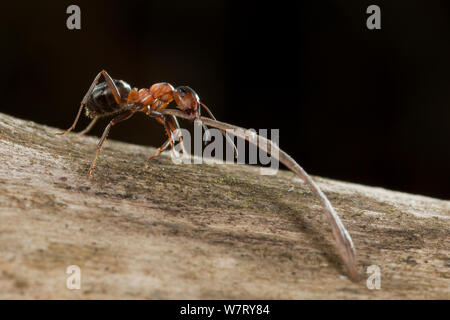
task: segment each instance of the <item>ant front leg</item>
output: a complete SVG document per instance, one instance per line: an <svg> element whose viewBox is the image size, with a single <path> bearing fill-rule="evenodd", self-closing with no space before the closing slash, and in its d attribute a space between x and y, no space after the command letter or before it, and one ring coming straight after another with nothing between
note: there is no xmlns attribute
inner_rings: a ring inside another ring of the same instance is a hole
<svg viewBox="0 0 450 320"><path fill-rule="evenodd" d="M78 121L82 111L98 82L101 76L103 76L114 97L115 100L118 105L122 105L122 100L119 91L114 83L113 79L110 76L104 69L98 73L84 97L81 102L79 110L73 123L66 131L56 134L60 135L64 135L68 133L74 129ZM88 127L90 131L92 121ZM95 121L95 117L94 119L93 121Z"/></svg>
<svg viewBox="0 0 450 320"><path fill-rule="evenodd" d="M156 158L167 148L170 143L171 138L168 138L164 143L162 146L157 149L158 150L156 154L148 158L146 163L146 167L148 168L151 161Z"/></svg>
<svg viewBox="0 0 450 320"><path fill-rule="evenodd" d="M168 124L172 133L177 132L178 140L179 140L180 150L181 153L185 153L185 150L183 141L183 137L180 130L180 126L176 117L172 115L169 115L168 118Z"/></svg>
<svg viewBox="0 0 450 320"><path fill-rule="evenodd" d="M157 149L157 153L149 158L148 159L146 163L146 167L148 168L151 161L156 158L168 147L170 143L172 143L171 148L172 146L172 152L174 152L173 141L173 135L172 135L163 143L163 145ZM168 122L167 120L168 128L170 132L172 134L180 127L176 117L171 115L170 114ZM181 153L185 153L187 151L185 151L181 133L179 132L178 131L178 135L180 147L180 151ZM156 118L157 121L164 125L164 121L160 118ZM166 132L167 134L167 130L166 128Z"/></svg>
<svg viewBox="0 0 450 320"><path fill-rule="evenodd" d="M170 121L166 119L168 118L159 112L154 110L149 110L148 115L154 117L156 121L163 125L167 135L168 139L164 142L162 146L158 148L158 152L153 156L148 159L146 165L148 167L150 162L157 157L167 148L170 142L171 150L174 154L174 143L173 134L179 126L178 122L175 116L169 116ZM182 140L182 136L179 132L179 138L181 146L181 152L185 153L184 146Z"/></svg>
<svg viewBox="0 0 450 320"><path fill-rule="evenodd" d="M132 116L134 114L135 110L129 110L119 115L118 116L111 120L107 127L106 127L100 140L98 144L96 153L94 158L91 164L91 166L88 173L89 177L89 179L92 175L93 170L95 166L99 153L102 148L102 146L108 135L111 128L111 127L120 122L126 120Z"/></svg>

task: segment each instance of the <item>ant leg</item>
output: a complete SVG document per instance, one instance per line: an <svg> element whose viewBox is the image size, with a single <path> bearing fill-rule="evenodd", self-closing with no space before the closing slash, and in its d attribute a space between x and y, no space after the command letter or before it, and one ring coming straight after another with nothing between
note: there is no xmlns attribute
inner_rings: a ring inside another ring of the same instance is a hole
<svg viewBox="0 0 450 320"><path fill-rule="evenodd" d="M174 142L172 133L177 129L173 130L169 124L166 117L164 117L164 125L166 132L169 137L171 148L172 156L176 155L175 154ZM179 137L182 150L183 154L184 152L184 148L182 140L182 135L179 133L178 135ZM178 123L175 117L173 118L175 118L174 122Z"/></svg>
<svg viewBox="0 0 450 320"><path fill-rule="evenodd" d="M172 124L172 128L168 121L166 116L165 116L159 112L154 110L149 110L149 115L155 118L158 122L164 126L167 135L169 139L171 146L171 150L173 154L174 152L174 145L173 134L172 134L176 129L176 124L179 127L178 123L175 117L172 119L171 117L171 120L173 120L175 124ZM184 148L183 144L181 144L182 152L184 152ZM182 143L182 138L181 133L179 136L181 140L180 142Z"/></svg>
<svg viewBox="0 0 450 320"><path fill-rule="evenodd" d="M171 134L167 140L166 140L162 146L158 148L158 152L154 155L149 158L146 163L146 167L148 168L151 161L157 157L168 147L169 143L171 143L171 147L172 153L174 148L172 136ZM174 123L167 122L168 126L166 127L163 120L160 118L156 118L156 120L164 125L166 130L166 134L168 132L172 133L178 128L180 128L179 124L176 117L171 115L169 118ZM182 139L182 135L180 134L179 133L179 137L181 152L185 153L185 151Z"/></svg>
<svg viewBox="0 0 450 320"><path fill-rule="evenodd" d="M112 93L116 103L120 106L125 102L121 99L120 93L118 89L110 75L104 70L103 69L100 73L104 78L106 82Z"/></svg>
<svg viewBox="0 0 450 320"><path fill-rule="evenodd" d="M161 153L166 149L170 142L170 138L166 140L162 146L157 149L158 150L156 154L152 156L147 159L146 165L147 169L149 167L149 163L154 159L159 156L160 156Z"/></svg>
<svg viewBox="0 0 450 320"><path fill-rule="evenodd" d="M179 132L180 126L176 117L170 114L168 123L172 132L176 131L178 129L177 135L178 137L180 147L180 151L181 153L185 153L185 150L183 141L183 137L180 131Z"/></svg>
<svg viewBox="0 0 450 320"><path fill-rule="evenodd" d="M159 116L159 112L153 111L152 112L153 114L157 114L155 120L164 126L165 131L171 143L172 150L174 147L173 134L172 134L176 129L176 128L171 126L167 120L166 116L160 115Z"/></svg>
<svg viewBox="0 0 450 320"><path fill-rule="evenodd" d="M168 122L170 129L173 132L180 128L180 126L176 117L172 115L168 115L164 117L166 117L169 119ZM181 133L178 130L178 134L177 134L180 146L180 152L185 154L185 150L183 141ZM153 114L160 114L160 111L164 110L169 104L168 102L164 103L155 110L152 110ZM156 120L163 125L164 125L162 118L157 116Z"/></svg>
<svg viewBox="0 0 450 320"><path fill-rule="evenodd" d="M74 129L77 123L82 111L84 107L84 104L82 103L79 109L75 119L73 123L66 131L62 132L55 133L58 135L60 135L62 136L68 133Z"/></svg>
<svg viewBox="0 0 450 320"><path fill-rule="evenodd" d="M77 134L79 136L81 136L89 132L95 124L99 118L100 117L95 117L86 128Z"/></svg>
<svg viewBox="0 0 450 320"><path fill-rule="evenodd" d="M80 116L83 109L86 105L88 100L91 95L101 76L103 76L109 87L112 93L117 104L120 105L123 103L119 91L114 83L113 79L109 75L105 70L98 73L91 85L89 89L82 100L79 110L75 119L72 125L65 131L57 134L60 135L64 135L68 133L74 129L78 121Z"/></svg>
<svg viewBox="0 0 450 320"><path fill-rule="evenodd" d="M164 117L164 127L169 138L171 146L171 151L174 152L174 142L172 132L168 124L167 119L168 118Z"/></svg>
<svg viewBox="0 0 450 320"><path fill-rule="evenodd" d="M105 129L101 138L98 144L96 153L94 158L91 164L91 166L88 173L89 177L89 179L92 175L93 170L95 166L99 153L102 148L102 146L107 137L112 126L131 117L134 113L136 111L132 110L129 110L124 113L119 115L110 121L110 122Z"/></svg>
<svg viewBox="0 0 450 320"><path fill-rule="evenodd" d="M165 141L163 145L157 149L157 153L149 158L146 163L146 167L148 168L151 161L157 157L168 147L169 143L171 144L171 151L174 152L173 133L177 128L180 128L177 120L175 116L169 116L170 121L166 121L166 117L160 117L158 114L155 120L156 120L163 125L169 138ZM181 133L178 133L180 144L180 152L185 153L185 151ZM151 113L155 114L158 112L154 111Z"/></svg>

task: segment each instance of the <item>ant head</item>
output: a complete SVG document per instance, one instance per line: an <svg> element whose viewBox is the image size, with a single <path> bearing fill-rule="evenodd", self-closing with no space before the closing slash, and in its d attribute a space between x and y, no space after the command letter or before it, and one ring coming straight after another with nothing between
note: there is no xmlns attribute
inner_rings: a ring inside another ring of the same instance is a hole
<svg viewBox="0 0 450 320"><path fill-rule="evenodd" d="M179 109L186 112L190 114L197 115L197 110L200 103L199 97L194 90L187 86L180 86L175 89L174 94L174 99Z"/></svg>
<svg viewBox="0 0 450 320"><path fill-rule="evenodd" d="M150 93L152 97L162 102L166 102L169 103L173 100L173 96L172 94L174 90L173 86L168 83L156 83L150 87Z"/></svg>

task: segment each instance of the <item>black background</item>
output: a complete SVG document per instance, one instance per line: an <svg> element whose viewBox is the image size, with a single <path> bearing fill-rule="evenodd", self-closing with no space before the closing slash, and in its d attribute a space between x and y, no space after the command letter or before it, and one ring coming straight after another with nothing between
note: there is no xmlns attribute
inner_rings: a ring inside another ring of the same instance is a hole
<svg viewBox="0 0 450 320"><path fill-rule="evenodd" d="M388 1L241 1L235 2L213 1L64 1L4 2L0 5L1 33L1 112L64 129L71 125L81 100L95 76L103 68L115 78L122 79L137 87L147 87L156 82L166 81L176 85L190 85L220 120L248 128L280 128L280 147L288 152L311 174L450 199L450 80L450 3L444 0ZM137 115L111 130L110 138L158 147L164 139L163 127L143 115ZM380 5L382 14L382 29L371 31L366 28L366 8L371 4ZM67 30L66 25L66 9L72 3L81 7L81 30ZM100 135L106 123L104 119L91 133ZM85 118L77 126L78 131L89 122Z"/></svg>

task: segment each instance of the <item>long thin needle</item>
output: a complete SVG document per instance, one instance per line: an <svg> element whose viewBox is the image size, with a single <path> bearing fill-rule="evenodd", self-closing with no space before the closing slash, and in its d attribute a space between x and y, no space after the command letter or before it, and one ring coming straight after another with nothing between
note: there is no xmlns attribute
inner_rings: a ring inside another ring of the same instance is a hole
<svg viewBox="0 0 450 320"><path fill-rule="evenodd" d="M276 145L262 136L257 135L257 147L273 156L278 155L278 161L282 163L288 168L295 173L307 183L311 189L320 200L324 208L324 211L327 216L332 228L333 235L335 239L338 252L344 263L348 271L349 276L352 281L358 281L358 273L356 265L356 255L354 246L351 237L327 198L317 185L298 163ZM250 139L250 136L245 134L245 129L229 124L208 118L204 117L199 117L203 124L223 130L232 130L233 134L254 144L256 143ZM169 115L173 115L184 119L193 120L191 116L179 110L173 109L166 109L160 112Z"/></svg>

